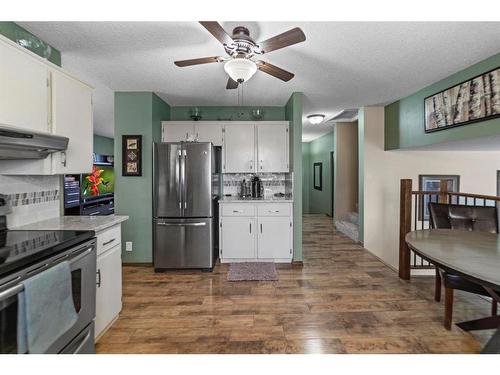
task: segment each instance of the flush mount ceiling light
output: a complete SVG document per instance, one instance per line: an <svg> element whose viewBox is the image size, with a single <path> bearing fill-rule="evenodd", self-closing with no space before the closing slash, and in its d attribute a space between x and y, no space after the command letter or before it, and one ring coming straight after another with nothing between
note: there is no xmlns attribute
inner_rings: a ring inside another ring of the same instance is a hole
<svg viewBox="0 0 500 375"><path fill-rule="evenodd" d="M307 118L312 125L316 125L322 123L325 117L325 115L321 114L312 114L308 116L307 117Z"/></svg>
<svg viewBox="0 0 500 375"><path fill-rule="evenodd" d="M224 69L229 76L236 82L240 83L248 81L257 71L257 67L256 63L251 60L244 58L235 58L225 62Z"/></svg>

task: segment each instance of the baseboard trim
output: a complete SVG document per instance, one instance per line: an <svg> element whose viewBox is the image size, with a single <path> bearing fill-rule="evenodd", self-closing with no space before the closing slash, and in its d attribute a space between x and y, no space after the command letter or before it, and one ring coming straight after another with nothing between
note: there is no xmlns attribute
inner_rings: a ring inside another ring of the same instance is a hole
<svg viewBox="0 0 500 375"><path fill-rule="evenodd" d="M151 262L135 262L133 263L122 263L122 266L126 266L143 267L149 267L153 266L153 263Z"/></svg>
<svg viewBox="0 0 500 375"><path fill-rule="evenodd" d="M302 268L303 266L303 261L292 261L291 265L293 266L291 267L298 268Z"/></svg>

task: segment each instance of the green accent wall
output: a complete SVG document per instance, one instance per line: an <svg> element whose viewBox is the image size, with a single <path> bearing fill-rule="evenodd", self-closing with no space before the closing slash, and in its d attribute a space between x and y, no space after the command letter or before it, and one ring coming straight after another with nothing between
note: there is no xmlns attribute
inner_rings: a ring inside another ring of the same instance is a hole
<svg viewBox="0 0 500 375"><path fill-rule="evenodd" d="M365 151L364 153L365 141L364 132L365 126L364 109L362 106L358 111L358 204L359 222L359 226L358 230L359 236L358 238L361 243L364 239L364 171L365 169L364 160Z"/></svg>
<svg viewBox="0 0 500 375"><path fill-rule="evenodd" d="M429 145L453 141L457 141L500 134L500 118L493 119L439 131L425 134L424 129L424 98L456 85L500 66L500 53L491 57L454 74L415 93L385 107L385 149L388 150Z"/></svg>
<svg viewBox="0 0 500 375"><path fill-rule="evenodd" d="M53 63L61 67L61 52L48 44L14 22L6 21L0 21L0 33L9 39L22 46Z"/></svg>
<svg viewBox="0 0 500 375"><path fill-rule="evenodd" d="M303 214L310 214L310 201L311 177L310 154L310 143L303 142L302 145L302 200Z"/></svg>
<svg viewBox="0 0 500 375"><path fill-rule="evenodd" d="M294 201L293 206L294 225L293 229L294 245L293 261L302 261L303 258L302 253L302 122L303 100L303 94L299 92L295 92L291 96L285 106L285 120L290 121L290 157L293 174L293 197Z"/></svg>
<svg viewBox="0 0 500 375"><path fill-rule="evenodd" d="M242 106L179 106L171 108L171 121L184 121L191 120L190 115L190 110L195 107L199 108L202 117L201 120L208 121L218 121L222 120L231 121L255 121L251 116L252 109L259 109L263 110L263 116L262 120L275 121L285 120L285 107L269 106L260 107Z"/></svg>
<svg viewBox="0 0 500 375"><path fill-rule="evenodd" d="M160 121L169 119L170 107L152 92L115 92L115 137L118 141L114 145L116 179L115 188L115 210L117 214L130 216L129 220L122 223L122 241L124 250L126 241L133 241L133 252L122 251L124 263L152 263L152 141L160 139ZM122 135L135 135L142 134L142 177L125 177L121 175L122 149L121 141Z"/></svg>
<svg viewBox="0 0 500 375"><path fill-rule="evenodd" d="M314 214L327 214L332 216L332 186L331 163L331 153L335 148L334 131L320 137L309 143L309 152L308 165L303 167L303 171L309 175L309 185L303 189L307 188L309 197L309 213ZM322 190L318 190L314 189L313 170L314 163L322 163Z"/></svg>
<svg viewBox="0 0 500 375"><path fill-rule="evenodd" d="M94 146L94 153L104 155L114 155L114 138L111 138L94 134L93 140Z"/></svg>

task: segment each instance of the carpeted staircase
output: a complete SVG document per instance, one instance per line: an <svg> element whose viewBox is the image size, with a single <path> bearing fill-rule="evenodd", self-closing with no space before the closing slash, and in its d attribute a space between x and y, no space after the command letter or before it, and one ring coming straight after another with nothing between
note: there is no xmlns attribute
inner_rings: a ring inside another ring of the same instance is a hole
<svg viewBox="0 0 500 375"><path fill-rule="evenodd" d="M350 238L355 241L359 241L359 216L357 212L349 212L343 216L335 223L337 230L344 234Z"/></svg>

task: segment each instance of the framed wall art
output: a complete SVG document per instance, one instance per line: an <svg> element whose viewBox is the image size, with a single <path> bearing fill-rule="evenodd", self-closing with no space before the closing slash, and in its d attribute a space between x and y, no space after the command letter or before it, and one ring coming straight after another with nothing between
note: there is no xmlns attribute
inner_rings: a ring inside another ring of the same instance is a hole
<svg viewBox="0 0 500 375"><path fill-rule="evenodd" d="M473 123L493 118L500 116L500 67L490 71L435 94L424 99L424 124L426 133L442 130L449 128Z"/></svg>
<svg viewBox="0 0 500 375"><path fill-rule="evenodd" d="M142 176L142 135L122 135L122 176Z"/></svg>
<svg viewBox="0 0 500 375"><path fill-rule="evenodd" d="M322 162L318 162L313 164L313 185L314 189L318 190L322 190Z"/></svg>

